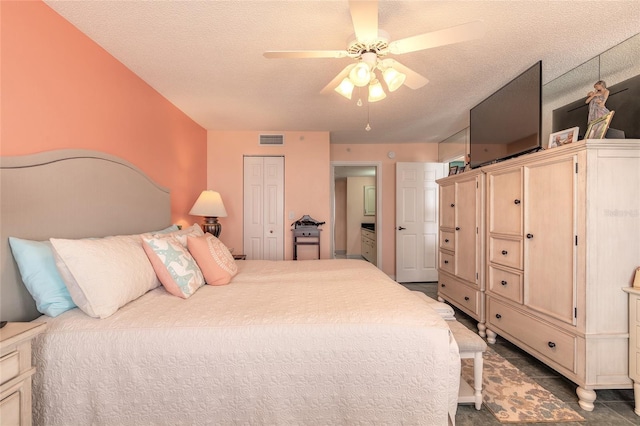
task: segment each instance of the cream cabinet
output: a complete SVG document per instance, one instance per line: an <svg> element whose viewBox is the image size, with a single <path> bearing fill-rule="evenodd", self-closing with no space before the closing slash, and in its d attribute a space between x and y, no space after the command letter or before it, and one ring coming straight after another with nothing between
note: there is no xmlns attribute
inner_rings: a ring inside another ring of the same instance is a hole
<svg viewBox="0 0 640 426"><path fill-rule="evenodd" d="M376 235L375 231L363 228L361 230L361 253L364 258L372 264L377 265L377 250Z"/></svg>
<svg viewBox="0 0 640 426"><path fill-rule="evenodd" d="M630 284L630 277L640 257L640 140L603 140L584 141L519 157L482 168L487 182L487 205L486 320L488 342L494 344L497 333L525 350L576 383L580 407L589 411L593 409L597 389L630 388L628 350L629 339L626 295L620 289Z"/></svg>
<svg viewBox="0 0 640 426"><path fill-rule="evenodd" d="M31 340L45 329L46 325L42 323L9 323L0 330L0 420L3 425L31 425L32 421L31 378L36 368L32 366L31 353Z"/></svg>
<svg viewBox="0 0 640 426"><path fill-rule="evenodd" d="M457 307L478 321L479 335L485 336L484 283L484 175L480 169L438 180L440 197L439 238L438 296L440 300L445 300Z"/></svg>

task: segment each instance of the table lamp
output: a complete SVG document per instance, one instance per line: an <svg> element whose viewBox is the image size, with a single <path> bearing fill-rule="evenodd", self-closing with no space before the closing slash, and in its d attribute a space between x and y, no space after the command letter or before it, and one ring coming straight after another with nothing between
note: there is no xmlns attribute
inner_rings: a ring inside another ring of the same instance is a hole
<svg viewBox="0 0 640 426"><path fill-rule="evenodd" d="M218 217L226 217L227 213L220 195L218 192L211 190L203 190L188 214L198 216L202 216L206 219L202 225L203 231L213 234L215 237L219 237L221 230L221 225L218 221Z"/></svg>

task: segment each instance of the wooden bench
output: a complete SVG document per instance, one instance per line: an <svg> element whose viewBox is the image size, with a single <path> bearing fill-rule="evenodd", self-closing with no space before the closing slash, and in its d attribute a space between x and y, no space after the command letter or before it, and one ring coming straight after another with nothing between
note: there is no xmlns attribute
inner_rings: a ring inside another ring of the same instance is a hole
<svg viewBox="0 0 640 426"><path fill-rule="evenodd" d="M483 364L483 353L487 348L487 344L479 335L458 322L452 314L454 310L448 305L428 297L427 295L419 291L412 291L415 295L427 303L438 312L446 321L459 348L460 359L473 359L474 377L474 386L473 388L465 381L461 379L460 384L458 400L459 404L474 403L476 409L480 411L482 404L482 386Z"/></svg>
<svg viewBox="0 0 640 426"><path fill-rule="evenodd" d="M474 379L474 386L473 388L465 381L461 379L459 392L458 403L474 403L477 410L480 410L482 405L482 387L483 365L483 353L487 348L487 344L480 336L457 321L446 321L458 345L461 359L473 359Z"/></svg>

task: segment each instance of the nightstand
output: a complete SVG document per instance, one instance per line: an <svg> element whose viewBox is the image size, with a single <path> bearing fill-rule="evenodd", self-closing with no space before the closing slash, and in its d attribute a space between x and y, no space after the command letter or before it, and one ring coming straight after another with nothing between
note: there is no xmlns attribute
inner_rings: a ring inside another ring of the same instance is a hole
<svg viewBox="0 0 640 426"><path fill-rule="evenodd" d="M246 254L233 254L234 261L235 260L246 260Z"/></svg>
<svg viewBox="0 0 640 426"><path fill-rule="evenodd" d="M640 288L629 287L622 289L629 294L629 375L633 382L635 409L635 413L640 417L640 327Z"/></svg>
<svg viewBox="0 0 640 426"><path fill-rule="evenodd" d="M31 425L32 417L31 376L35 373L35 368L32 364L31 351L31 340L46 329L46 323L28 323L10 322L0 329L0 418L3 424Z"/></svg>

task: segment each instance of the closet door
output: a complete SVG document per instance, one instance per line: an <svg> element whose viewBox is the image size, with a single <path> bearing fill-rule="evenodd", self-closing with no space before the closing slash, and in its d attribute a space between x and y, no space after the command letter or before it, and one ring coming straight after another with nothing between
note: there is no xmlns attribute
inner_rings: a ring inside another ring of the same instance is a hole
<svg viewBox="0 0 640 426"><path fill-rule="evenodd" d="M284 260L284 157L244 157L244 251L248 259Z"/></svg>

